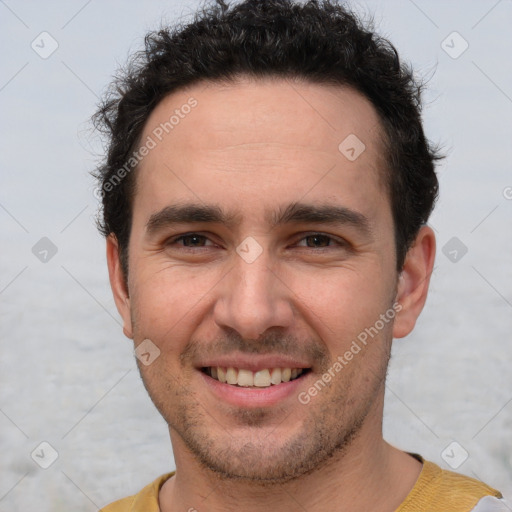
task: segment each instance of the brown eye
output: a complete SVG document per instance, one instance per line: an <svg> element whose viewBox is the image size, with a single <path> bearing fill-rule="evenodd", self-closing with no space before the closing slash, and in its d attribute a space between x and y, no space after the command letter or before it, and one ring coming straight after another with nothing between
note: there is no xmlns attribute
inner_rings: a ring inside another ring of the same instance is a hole
<svg viewBox="0 0 512 512"><path fill-rule="evenodd" d="M186 246L190 246L195 247L200 246L204 246L206 239L204 236L192 234L193 235L187 235L183 237L182 238L183 244Z"/></svg>
<svg viewBox="0 0 512 512"><path fill-rule="evenodd" d="M205 247L207 242L208 242L208 238L202 235L195 233L190 233L188 234L182 235L174 238L168 242L168 245L179 245L179 246L192 248L199 247Z"/></svg>
<svg viewBox="0 0 512 512"><path fill-rule="evenodd" d="M339 249L348 250L352 247L347 241L342 238L336 237L323 233L313 233L305 234L295 243L295 247L310 249Z"/></svg>
<svg viewBox="0 0 512 512"><path fill-rule="evenodd" d="M319 234L315 234L313 235L309 235L305 238L307 247L325 247L329 246L331 241L332 241L332 238L326 235Z"/></svg>

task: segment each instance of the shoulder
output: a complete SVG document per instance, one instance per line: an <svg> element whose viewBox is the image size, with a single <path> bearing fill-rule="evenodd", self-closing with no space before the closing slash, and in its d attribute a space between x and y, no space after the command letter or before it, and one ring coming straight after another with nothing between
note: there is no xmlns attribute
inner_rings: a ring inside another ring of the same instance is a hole
<svg viewBox="0 0 512 512"><path fill-rule="evenodd" d="M101 509L99 512L159 512L159 508L158 497L161 486L175 473L173 472L161 476L145 487L138 493L135 495L127 497L112 503Z"/></svg>
<svg viewBox="0 0 512 512"><path fill-rule="evenodd" d="M128 512L132 510L132 507L135 496L130 496L114 502L99 510L99 512Z"/></svg>
<svg viewBox="0 0 512 512"><path fill-rule="evenodd" d="M433 463L416 456L422 460L423 468L416 483L405 500L396 512L419 512L426 511L433 512L449 510L453 512L470 512L482 498L486 497L502 498L501 493L495 489L480 481L464 475L443 469ZM475 512L481 512L478 508ZM481 510L486 512L486 508Z"/></svg>
<svg viewBox="0 0 512 512"><path fill-rule="evenodd" d="M481 481L461 474L439 468L439 467L432 463L428 463L435 467L438 476L435 480L440 491L450 492L463 495L480 498L486 496L491 496L501 498L502 496L500 492Z"/></svg>

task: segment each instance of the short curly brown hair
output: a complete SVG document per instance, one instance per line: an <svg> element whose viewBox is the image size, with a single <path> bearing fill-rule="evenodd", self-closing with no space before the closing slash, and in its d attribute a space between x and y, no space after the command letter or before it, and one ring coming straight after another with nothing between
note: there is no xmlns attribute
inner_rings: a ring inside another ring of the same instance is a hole
<svg viewBox="0 0 512 512"><path fill-rule="evenodd" d="M158 103L168 94L197 82L234 79L238 76L298 78L314 83L348 85L363 94L374 106L384 127L388 165L387 178L395 229L397 269L401 270L408 249L414 240L421 226L427 222L438 194L438 183L434 163L440 156L425 137L421 120L421 83L416 80L410 67L400 62L397 52L391 43L364 26L354 14L331 0L310 0L303 4L290 0L249 0L230 6L222 0L216 0L215 4L197 11L193 22L150 33L145 37L145 49L135 55L124 70L115 78L103 102L93 118L96 127L108 137L108 149L105 162L93 172L102 193L102 214L99 220L100 231L106 236L114 234L119 243L122 267L126 277L128 271L127 251L131 227L135 172L125 172L114 182L138 146L147 119Z"/></svg>

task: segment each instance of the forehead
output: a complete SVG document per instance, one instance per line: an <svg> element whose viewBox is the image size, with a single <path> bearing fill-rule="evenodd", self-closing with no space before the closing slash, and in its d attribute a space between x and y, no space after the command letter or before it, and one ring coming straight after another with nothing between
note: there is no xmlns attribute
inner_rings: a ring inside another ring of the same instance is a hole
<svg viewBox="0 0 512 512"><path fill-rule="evenodd" d="M337 191L346 197L371 192L387 196L382 185L385 163L381 140L382 130L377 113L369 101L351 88L274 78L264 79L239 78L231 83L203 82L168 95L156 107L146 123L141 140L144 145L151 138L153 147L138 166L136 203L144 192L156 203L174 200L186 201L192 198L210 202L217 200L212 184L223 185L238 194L250 194L249 200L271 204L286 194L296 201L306 194L311 197Z"/></svg>
<svg viewBox="0 0 512 512"><path fill-rule="evenodd" d="M313 83L275 77L259 78L240 77L229 82L202 82L169 94L156 106L145 125L143 137L149 135L161 125L167 124L168 131L161 136L169 135L177 144L203 149L214 148L222 144L227 136L231 145L264 142L289 142L295 145L302 144L324 150L326 139L332 142L341 142L340 138L353 134L371 143L380 140L382 130L377 113L371 103L361 94L352 88L345 86ZM190 126L208 131L207 137L191 137ZM271 128L284 124L287 128L277 133ZM188 107L192 103L198 103L193 107ZM188 116L191 120L183 122Z"/></svg>

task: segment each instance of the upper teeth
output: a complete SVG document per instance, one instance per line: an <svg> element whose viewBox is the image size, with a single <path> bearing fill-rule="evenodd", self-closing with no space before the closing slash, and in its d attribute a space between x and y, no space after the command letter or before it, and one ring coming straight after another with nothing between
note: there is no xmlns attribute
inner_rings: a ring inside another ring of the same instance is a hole
<svg viewBox="0 0 512 512"><path fill-rule="evenodd" d="M278 368L264 369L254 372L244 369L239 369L232 367L209 367L206 372L212 377L220 382L245 387L268 387L272 385L276 385L282 382L287 382L296 378L303 373L303 368Z"/></svg>

